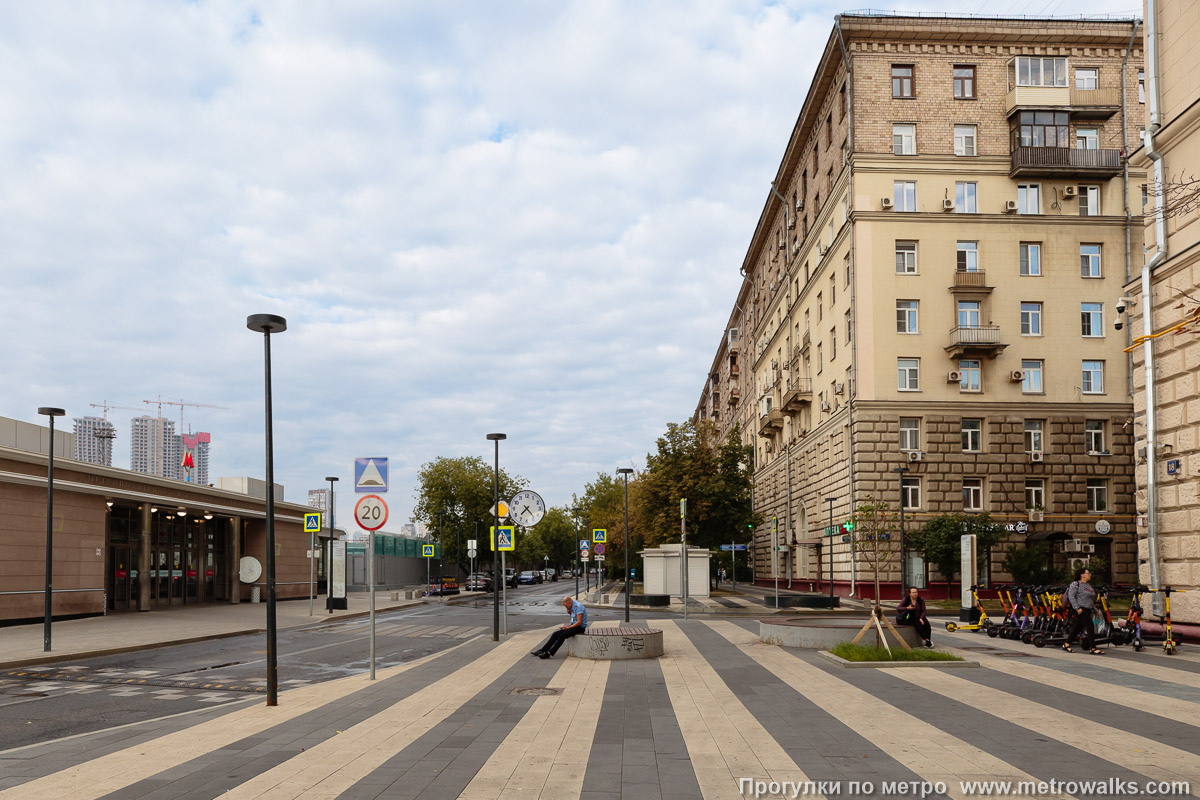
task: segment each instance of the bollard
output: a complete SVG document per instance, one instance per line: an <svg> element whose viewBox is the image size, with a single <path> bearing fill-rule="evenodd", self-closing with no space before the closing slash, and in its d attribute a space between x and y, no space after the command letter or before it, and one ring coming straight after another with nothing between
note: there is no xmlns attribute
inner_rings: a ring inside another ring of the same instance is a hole
<svg viewBox="0 0 1200 800"><path fill-rule="evenodd" d="M261 595L261 588L258 586L253 586L251 590L251 603L259 603Z"/></svg>
<svg viewBox="0 0 1200 800"><path fill-rule="evenodd" d="M399 591L391 591L390 594L390 601L399 601Z"/></svg>

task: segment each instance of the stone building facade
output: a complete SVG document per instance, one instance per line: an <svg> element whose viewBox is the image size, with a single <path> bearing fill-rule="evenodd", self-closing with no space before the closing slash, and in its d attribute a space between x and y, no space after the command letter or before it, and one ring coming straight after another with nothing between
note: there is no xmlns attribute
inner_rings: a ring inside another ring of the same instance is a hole
<svg viewBox="0 0 1200 800"><path fill-rule="evenodd" d="M757 580L773 580L777 538L782 580L819 589L830 572L841 594L866 578L845 537L822 535L870 497L898 506L903 490L909 526L946 513L985 511L1012 528L1012 542L1052 541L1054 562L1063 568L1102 558L1116 579L1132 579L1136 571L1130 379L1124 339L1112 332L1113 306L1131 269L1126 235L1136 221L1125 214L1124 143L1144 124L1136 85L1142 50L1132 21L940 19L842 14L831 33L741 267L745 278L695 413L726 430L737 424L755 451L754 507L770 521L757 532L754 551ZM909 575L918 586L931 577L923 564L910 560ZM995 552L990 577L1004 579ZM889 594L897 592L899 572L889 575Z"/></svg>

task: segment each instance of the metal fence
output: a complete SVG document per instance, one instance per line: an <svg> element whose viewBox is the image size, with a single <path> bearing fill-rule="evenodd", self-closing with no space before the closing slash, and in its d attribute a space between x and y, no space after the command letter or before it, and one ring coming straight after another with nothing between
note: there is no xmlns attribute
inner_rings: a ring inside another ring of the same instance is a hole
<svg viewBox="0 0 1200 800"><path fill-rule="evenodd" d="M443 564L440 560L417 557L382 555L375 555L375 586L377 590L385 590L426 585L427 568L430 576L458 574L460 581L465 580L467 576L456 570L453 564ZM369 589L368 558L367 554L347 554L347 590L365 592Z"/></svg>

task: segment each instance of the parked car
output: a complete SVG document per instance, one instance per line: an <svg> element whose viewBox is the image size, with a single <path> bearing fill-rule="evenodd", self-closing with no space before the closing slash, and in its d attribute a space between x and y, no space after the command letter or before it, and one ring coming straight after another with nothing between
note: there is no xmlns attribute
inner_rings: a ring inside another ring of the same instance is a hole
<svg viewBox="0 0 1200 800"><path fill-rule="evenodd" d="M518 584L527 584L532 585L539 582L537 573L533 571L523 571L518 575L517 580Z"/></svg>
<svg viewBox="0 0 1200 800"><path fill-rule="evenodd" d="M505 582L509 588L516 588L518 584L516 571L512 568L505 568Z"/></svg>
<svg viewBox="0 0 1200 800"><path fill-rule="evenodd" d="M460 591L457 578L449 576L436 576L431 579L431 585L429 591L429 595L440 595L459 594Z"/></svg>
<svg viewBox="0 0 1200 800"><path fill-rule="evenodd" d="M491 577L484 573L474 573L469 576L464 585L465 591L480 591L489 592L493 591L493 583Z"/></svg>

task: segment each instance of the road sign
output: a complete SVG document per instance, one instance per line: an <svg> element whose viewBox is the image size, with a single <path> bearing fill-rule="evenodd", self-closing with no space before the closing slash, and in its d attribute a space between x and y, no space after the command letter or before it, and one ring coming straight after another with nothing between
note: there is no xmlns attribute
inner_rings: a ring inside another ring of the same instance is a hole
<svg viewBox="0 0 1200 800"><path fill-rule="evenodd" d="M605 529L592 529L592 540L596 543L602 543L606 542L607 530Z"/></svg>
<svg viewBox="0 0 1200 800"><path fill-rule="evenodd" d="M467 539L467 548L470 550L475 550L477 547L477 539Z"/></svg>
<svg viewBox="0 0 1200 800"><path fill-rule="evenodd" d="M599 562L603 562L606 558L602 555L597 555L596 557L596 561Z"/></svg>
<svg viewBox="0 0 1200 800"><path fill-rule="evenodd" d="M475 558L477 554L477 550L473 547L467 549L467 554L469 558Z"/></svg>
<svg viewBox="0 0 1200 800"><path fill-rule="evenodd" d="M748 551L748 546L744 544L723 544L718 547L724 551Z"/></svg>
<svg viewBox="0 0 1200 800"><path fill-rule="evenodd" d="M372 494L363 496L357 503L355 507L355 518L360 527L369 531L378 531L388 520L388 508L383 498L377 495Z"/></svg>
<svg viewBox="0 0 1200 800"><path fill-rule="evenodd" d="M498 536L497 530L494 526L490 528L492 549L494 552L499 551L511 551L515 549L515 526L500 526Z"/></svg>
<svg viewBox="0 0 1200 800"><path fill-rule="evenodd" d="M429 558L435 557L436 546L433 544L422 544L422 557Z"/></svg>
<svg viewBox="0 0 1200 800"><path fill-rule="evenodd" d="M586 550L584 553L581 553L580 560L582 562L589 562L589 557L586 553Z"/></svg>
<svg viewBox="0 0 1200 800"><path fill-rule="evenodd" d="M501 520L507 518L509 513L509 507L507 502L503 500L500 500L491 507L488 514L494 517L498 516Z"/></svg>
<svg viewBox="0 0 1200 800"><path fill-rule="evenodd" d="M595 545L594 549L597 556L603 556L605 552L605 544L601 542Z"/></svg>
<svg viewBox="0 0 1200 800"><path fill-rule="evenodd" d="M304 533L319 533L321 529L321 512L304 512Z"/></svg>
<svg viewBox="0 0 1200 800"><path fill-rule="evenodd" d="M579 542L579 549L584 550L589 548L589 543L587 539L580 539Z"/></svg>
<svg viewBox="0 0 1200 800"><path fill-rule="evenodd" d="M361 457L355 459L355 493L386 493L388 489L388 458L380 457Z"/></svg>

